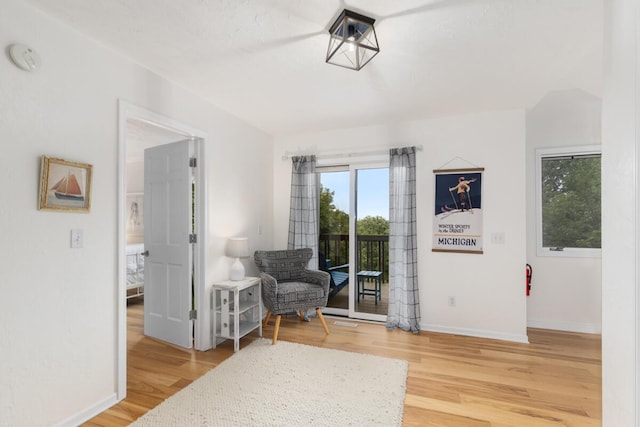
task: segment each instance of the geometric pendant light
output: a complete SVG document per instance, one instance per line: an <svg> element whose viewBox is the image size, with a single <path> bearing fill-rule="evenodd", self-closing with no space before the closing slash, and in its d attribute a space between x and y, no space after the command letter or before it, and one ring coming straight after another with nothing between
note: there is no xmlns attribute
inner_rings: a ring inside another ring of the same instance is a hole
<svg viewBox="0 0 640 427"><path fill-rule="evenodd" d="M340 15L330 28L330 39L325 62L354 70L359 70L363 67L380 51L375 31L374 25L375 19L344 9Z"/></svg>

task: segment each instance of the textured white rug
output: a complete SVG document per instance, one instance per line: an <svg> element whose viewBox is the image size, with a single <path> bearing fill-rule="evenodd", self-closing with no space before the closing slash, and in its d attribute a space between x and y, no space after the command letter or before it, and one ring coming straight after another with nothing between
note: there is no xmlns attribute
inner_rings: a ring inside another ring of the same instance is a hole
<svg viewBox="0 0 640 427"><path fill-rule="evenodd" d="M408 365L406 361L315 347L281 341L272 347L270 340L260 339L243 349L136 421L132 426L381 426L401 426Z"/></svg>

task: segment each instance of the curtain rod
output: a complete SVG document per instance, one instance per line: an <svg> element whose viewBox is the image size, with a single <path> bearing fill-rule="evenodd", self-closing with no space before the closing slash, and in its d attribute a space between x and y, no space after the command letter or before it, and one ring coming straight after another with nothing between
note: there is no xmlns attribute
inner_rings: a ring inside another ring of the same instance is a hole
<svg viewBox="0 0 640 427"><path fill-rule="evenodd" d="M374 155L387 154L391 148L386 149L382 149L370 151L349 152L345 152L316 154L316 159L339 158L358 156L363 156ZM286 151L281 160L286 160L290 159L295 156L311 155L309 154L303 154ZM415 147L417 151L422 151L424 146L419 145Z"/></svg>

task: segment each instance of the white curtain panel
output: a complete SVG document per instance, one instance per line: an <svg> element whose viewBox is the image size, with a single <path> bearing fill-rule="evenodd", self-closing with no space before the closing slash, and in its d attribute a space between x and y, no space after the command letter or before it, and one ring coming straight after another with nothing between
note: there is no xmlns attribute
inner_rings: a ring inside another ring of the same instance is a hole
<svg viewBox="0 0 640 427"><path fill-rule="evenodd" d="M417 267L416 199L416 178L415 170L416 164L415 147L390 149L390 205L389 225L390 229L389 240L389 303L386 327L391 329L397 328L418 333L420 316Z"/></svg>

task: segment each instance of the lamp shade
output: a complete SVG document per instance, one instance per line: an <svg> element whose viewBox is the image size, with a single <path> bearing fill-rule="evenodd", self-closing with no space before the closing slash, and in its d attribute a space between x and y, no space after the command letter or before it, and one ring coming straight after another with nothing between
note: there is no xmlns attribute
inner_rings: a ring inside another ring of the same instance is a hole
<svg viewBox="0 0 640 427"><path fill-rule="evenodd" d="M239 237L237 238L230 238L227 244L226 255L233 258L245 258L249 256L248 238L244 237Z"/></svg>
<svg viewBox="0 0 640 427"><path fill-rule="evenodd" d="M227 243L227 256L235 259L229 272L229 278L232 280L240 280L244 279L244 265L240 262L240 258L245 258L249 256L249 239L245 237L233 237Z"/></svg>
<svg viewBox="0 0 640 427"><path fill-rule="evenodd" d="M330 39L325 62L354 70L359 70L365 65L380 51L374 26L374 19L346 9L345 8L330 28Z"/></svg>

